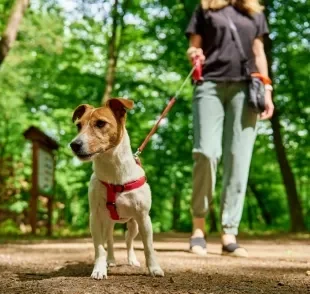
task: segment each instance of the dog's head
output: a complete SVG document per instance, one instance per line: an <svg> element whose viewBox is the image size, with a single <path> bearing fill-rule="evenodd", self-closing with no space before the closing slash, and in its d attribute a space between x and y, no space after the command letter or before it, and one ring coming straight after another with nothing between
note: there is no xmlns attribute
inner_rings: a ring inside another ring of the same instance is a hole
<svg viewBox="0 0 310 294"><path fill-rule="evenodd" d="M72 120L75 124L77 128L78 134L69 145L77 157L82 160L87 161L91 160L94 155L103 153L114 148L120 143L124 133L126 118L126 110L133 108L134 101L120 98L114 98L107 101L107 102L103 107L95 108L87 104L83 104L77 107L73 113Z"/></svg>

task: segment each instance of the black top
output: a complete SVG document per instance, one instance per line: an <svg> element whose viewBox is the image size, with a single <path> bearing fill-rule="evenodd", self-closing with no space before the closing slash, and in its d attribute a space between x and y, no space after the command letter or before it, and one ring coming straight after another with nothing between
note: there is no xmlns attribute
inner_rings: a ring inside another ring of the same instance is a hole
<svg viewBox="0 0 310 294"><path fill-rule="evenodd" d="M199 34L202 38L202 47L206 60L203 70L204 79L216 81L239 81L247 79L242 70L240 53L236 44L232 37L232 35L227 18L229 16L237 28L243 47L245 53L248 59L249 68L251 72L257 72L252 46L254 39L269 33L267 23L263 13L258 13L252 16L244 14L231 5L218 10L204 10L199 6L195 9L186 31L187 38L192 34Z"/></svg>

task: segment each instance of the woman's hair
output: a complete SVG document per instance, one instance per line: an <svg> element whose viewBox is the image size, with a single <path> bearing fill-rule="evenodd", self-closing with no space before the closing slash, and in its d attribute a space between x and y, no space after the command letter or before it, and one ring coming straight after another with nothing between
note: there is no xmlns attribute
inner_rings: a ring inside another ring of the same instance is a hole
<svg viewBox="0 0 310 294"><path fill-rule="evenodd" d="M201 0L201 4L203 9L217 10L221 9L226 6L231 4L240 10L248 14L253 14L258 13L263 11L264 7L260 5L259 0Z"/></svg>

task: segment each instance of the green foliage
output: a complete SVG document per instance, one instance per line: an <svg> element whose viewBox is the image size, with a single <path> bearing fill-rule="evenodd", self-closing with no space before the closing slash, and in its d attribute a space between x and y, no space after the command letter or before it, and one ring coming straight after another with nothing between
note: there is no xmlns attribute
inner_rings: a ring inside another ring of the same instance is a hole
<svg viewBox="0 0 310 294"><path fill-rule="evenodd" d="M1 33L4 29L7 21L10 14L11 9L14 3L14 1L8 0L1 0L0 3L0 31Z"/></svg>
<svg viewBox="0 0 310 294"><path fill-rule="evenodd" d="M31 148L21 134L31 125L35 125L57 140L61 147L57 153L56 186L53 221L56 231L68 235L74 231L88 231L88 211L87 188L91 170L91 164L80 164L72 155L67 145L75 135L75 129L70 122L73 109L82 102L99 106L105 85L104 80L107 63L108 39L111 25L110 4L106 1L72 1L74 8L61 1L39 1L33 1L24 19L14 46L0 70L0 166L0 208L16 214L15 223L27 223L26 213L31 183ZM195 3L191 1L131 1L125 19L125 24L117 66L116 79L113 96L128 96L135 101L137 107L129 113L127 125L134 150L139 145L166 104L170 96L174 94L190 70L185 54L188 45L183 33ZM309 172L309 130L306 123L310 113L308 83L310 72L308 64L309 41L308 2L289 0L284 6L273 0L269 17L273 42L274 78L276 85L276 101L284 131L284 142L297 182L298 191L302 201L305 216L309 216L310 204L306 195L310 191ZM142 159L153 193L153 204L151 214L155 231L167 231L172 229L190 231L191 227L190 200L191 196L192 148L191 86L189 82L177 102L143 154ZM272 217L272 223L267 226L260 206L249 188L242 224L242 229L261 230L269 229L286 230L290 227L286 196L276 157L269 123L260 123L259 135L256 143L250 179L263 197L262 201ZM0 30L3 31L13 1L1 0L0 5ZM215 200L217 217L219 218L220 196L220 181L219 177ZM16 229L11 221L1 225L12 232ZM46 220L46 209L42 203L39 213L41 218Z"/></svg>
<svg viewBox="0 0 310 294"><path fill-rule="evenodd" d="M17 225L13 220L9 219L6 220L0 224L0 235L16 235L20 234L20 231Z"/></svg>

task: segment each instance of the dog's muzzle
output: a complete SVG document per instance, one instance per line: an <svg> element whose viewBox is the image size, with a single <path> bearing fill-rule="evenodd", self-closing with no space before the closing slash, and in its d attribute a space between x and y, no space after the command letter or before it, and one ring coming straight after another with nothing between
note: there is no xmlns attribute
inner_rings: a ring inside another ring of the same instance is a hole
<svg viewBox="0 0 310 294"><path fill-rule="evenodd" d="M70 146L74 153L75 152L77 154L81 152L82 150L83 144L82 140L78 140L80 139L73 141L70 143Z"/></svg>

